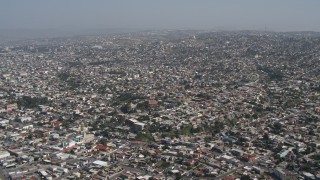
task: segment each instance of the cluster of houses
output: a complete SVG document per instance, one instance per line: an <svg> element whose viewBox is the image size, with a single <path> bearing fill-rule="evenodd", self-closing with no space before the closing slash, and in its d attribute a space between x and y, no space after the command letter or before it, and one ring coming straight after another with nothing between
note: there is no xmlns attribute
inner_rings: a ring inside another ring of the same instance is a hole
<svg viewBox="0 0 320 180"><path fill-rule="evenodd" d="M320 37L307 34L295 34L260 32L217 32L213 33L160 31L156 33L143 32L108 36L43 39L10 43L0 46L0 178L5 179L178 179L200 178L217 179L320 179L319 149L320 145L320 104L319 67L315 65L320 61L319 45ZM171 39L172 35L179 35L178 39Z"/></svg>

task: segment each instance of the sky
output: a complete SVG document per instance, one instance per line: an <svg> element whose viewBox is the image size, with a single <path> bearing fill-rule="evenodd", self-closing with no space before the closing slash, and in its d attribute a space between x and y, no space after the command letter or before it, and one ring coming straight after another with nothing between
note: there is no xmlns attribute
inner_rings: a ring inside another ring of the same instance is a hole
<svg viewBox="0 0 320 180"><path fill-rule="evenodd" d="M265 29L273 31L320 31L320 0L0 0L0 29L89 29L111 29L118 28L141 29L204 29L213 30L217 29L222 30L263 30Z"/></svg>

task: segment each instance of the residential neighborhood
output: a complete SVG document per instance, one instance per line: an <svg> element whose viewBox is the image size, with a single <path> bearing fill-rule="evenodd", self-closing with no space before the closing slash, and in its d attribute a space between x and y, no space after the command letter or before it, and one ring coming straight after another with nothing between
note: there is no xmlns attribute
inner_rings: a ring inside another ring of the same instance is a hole
<svg viewBox="0 0 320 180"><path fill-rule="evenodd" d="M308 32L285 33L262 31L224 31L161 30L94 36L81 36L61 38L28 39L8 42L0 44L0 179L94 179L98 180L113 179L163 180L168 179L219 179L223 180L294 179L309 180L320 179L320 33Z"/></svg>

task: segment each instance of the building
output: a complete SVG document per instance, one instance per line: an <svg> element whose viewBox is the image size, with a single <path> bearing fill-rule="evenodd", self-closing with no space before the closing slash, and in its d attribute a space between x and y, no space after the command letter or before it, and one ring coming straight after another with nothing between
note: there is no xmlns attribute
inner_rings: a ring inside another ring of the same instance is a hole
<svg viewBox="0 0 320 180"><path fill-rule="evenodd" d="M232 154L233 154L237 156L241 156L245 153L241 150L239 149L233 149L231 150Z"/></svg>
<svg viewBox="0 0 320 180"><path fill-rule="evenodd" d="M0 159L3 159L10 156L10 153L7 151L0 151Z"/></svg>
<svg viewBox="0 0 320 180"><path fill-rule="evenodd" d="M129 125L133 131L140 131L144 129L145 125L145 123L140 122L134 119L131 119L127 120Z"/></svg>
<svg viewBox="0 0 320 180"><path fill-rule="evenodd" d="M17 103L13 103L15 104L8 104L7 107L7 112L10 112L15 110L19 108L18 107Z"/></svg>
<svg viewBox="0 0 320 180"><path fill-rule="evenodd" d="M297 180L298 178L299 177L295 174L290 173L285 170L284 170L280 168L276 168L274 171L275 176L279 179L282 180Z"/></svg>
<svg viewBox="0 0 320 180"><path fill-rule="evenodd" d="M108 151L111 149L107 146L102 145L104 144L97 144L96 146L97 150L102 151Z"/></svg>

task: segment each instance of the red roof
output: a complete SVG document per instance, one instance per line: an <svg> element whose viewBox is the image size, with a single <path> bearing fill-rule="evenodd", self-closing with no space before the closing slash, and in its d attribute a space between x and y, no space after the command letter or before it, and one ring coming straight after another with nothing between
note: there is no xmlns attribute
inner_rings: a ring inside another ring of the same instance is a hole
<svg viewBox="0 0 320 180"><path fill-rule="evenodd" d="M222 179L224 180L234 180L236 178L233 176L227 176Z"/></svg>
<svg viewBox="0 0 320 180"><path fill-rule="evenodd" d="M24 137L28 136L30 134L26 132L19 134Z"/></svg>
<svg viewBox="0 0 320 180"><path fill-rule="evenodd" d="M96 148L101 151L107 151L111 149L107 146L102 145L104 144L97 144Z"/></svg>
<svg viewBox="0 0 320 180"><path fill-rule="evenodd" d="M57 127L61 125L62 123L62 122L58 120L55 120L51 121L52 128L53 127Z"/></svg>
<svg viewBox="0 0 320 180"><path fill-rule="evenodd" d="M149 101L149 105L151 106L155 106L159 103L154 99L150 99Z"/></svg>

